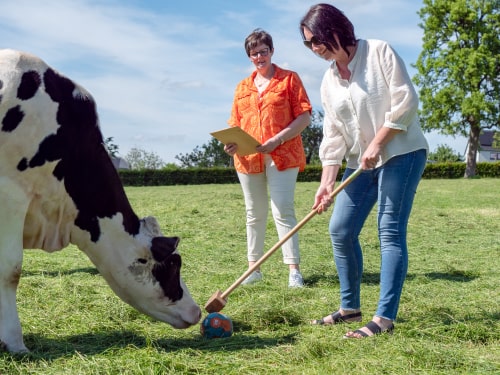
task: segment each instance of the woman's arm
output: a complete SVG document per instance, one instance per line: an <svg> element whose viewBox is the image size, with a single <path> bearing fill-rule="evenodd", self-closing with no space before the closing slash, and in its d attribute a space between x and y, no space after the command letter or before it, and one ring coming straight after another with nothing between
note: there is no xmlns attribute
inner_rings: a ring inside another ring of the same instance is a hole
<svg viewBox="0 0 500 375"><path fill-rule="evenodd" d="M269 153L285 142L295 137L301 133L310 123L310 113L308 112L304 112L293 120L289 125L274 136L261 145L256 148L257 151L263 153Z"/></svg>
<svg viewBox="0 0 500 375"><path fill-rule="evenodd" d="M295 137L301 133L310 123L310 112L304 112L292 121L288 126L273 137L278 139L282 143L283 143Z"/></svg>
<svg viewBox="0 0 500 375"><path fill-rule="evenodd" d="M322 171L321 182L319 187L315 196L315 201L312 209L317 210L318 214L325 212L332 203L330 195L334 189L334 187L338 172L340 168L340 165L324 165Z"/></svg>
<svg viewBox="0 0 500 375"><path fill-rule="evenodd" d="M363 170L371 169L375 168L380 159L380 155L385 145L391 141L397 133L401 132L402 130L385 127L382 127L377 133L374 138L370 143L365 151L362 156L361 161L361 166Z"/></svg>

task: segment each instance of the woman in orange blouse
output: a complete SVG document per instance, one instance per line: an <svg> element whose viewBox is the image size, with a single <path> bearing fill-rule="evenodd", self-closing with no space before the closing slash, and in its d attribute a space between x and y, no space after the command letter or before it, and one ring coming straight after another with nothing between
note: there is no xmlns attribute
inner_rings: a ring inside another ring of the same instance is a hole
<svg viewBox="0 0 500 375"><path fill-rule="evenodd" d="M250 268L263 255L269 205L268 194L269 189L272 212L279 238L287 234L297 223L294 207L294 194L298 172L305 168L305 155L300 134L310 123L311 106L307 94L297 73L282 69L270 61L274 52L272 37L266 32L257 28L245 40L245 50L256 69L250 76L242 80L236 87L229 125L240 127L261 143L256 149L256 153L248 156L240 156L236 154L237 144L228 144L223 148L229 155L234 156L234 162L245 198L247 231L248 260ZM299 267L300 260L298 238L296 233L282 247L284 263L290 266L289 287L303 287L303 280ZM249 284L263 279L260 270L256 270L241 284Z"/></svg>

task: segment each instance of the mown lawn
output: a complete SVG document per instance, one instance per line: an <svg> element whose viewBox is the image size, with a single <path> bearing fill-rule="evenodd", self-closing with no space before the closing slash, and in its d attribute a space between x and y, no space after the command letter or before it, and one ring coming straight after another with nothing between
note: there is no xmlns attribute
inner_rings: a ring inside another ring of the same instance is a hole
<svg viewBox="0 0 500 375"><path fill-rule="evenodd" d="M338 285L327 229L329 213L313 218L300 232L302 269L307 287L299 290L287 289L288 272L278 251L263 265L264 281L256 285L236 288L222 312L233 318L234 334L231 338L208 340L201 338L198 325L181 331L141 315L116 297L84 254L72 246L53 255L31 249L25 252L24 270L18 293L18 305L26 343L32 352L24 357L0 353L0 374L342 374L353 373L376 374L475 374L500 373L500 276L500 179L457 180L423 180L419 188L409 229L410 265L395 333L364 340L343 340L344 331L359 325L320 327L308 325L308 320L326 315L338 307ZM136 188L126 188L132 204L139 216L153 215L158 218L166 235L179 235L182 239L183 275L195 299L202 306L217 289L226 290L246 269L246 247L243 197L239 185L204 185ZM365 271L362 288L364 322L368 321L375 310L378 296L379 252L373 212L362 235L365 257ZM317 183L298 183L296 204L298 220L309 213ZM267 248L271 248L277 240L272 220L270 220Z"/></svg>

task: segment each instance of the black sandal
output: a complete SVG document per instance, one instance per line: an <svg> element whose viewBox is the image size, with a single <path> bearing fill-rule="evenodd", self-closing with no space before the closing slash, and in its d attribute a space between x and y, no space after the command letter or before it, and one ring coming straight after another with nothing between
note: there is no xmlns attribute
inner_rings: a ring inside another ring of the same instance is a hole
<svg viewBox="0 0 500 375"><path fill-rule="evenodd" d="M378 324L373 321L369 321L364 327L368 328L372 333L372 335L368 334L365 332L359 329L354 331L353 333L357 333L363 337L350 336L344 335L343 337L348 339L355 338L353 339L359 338L363 338L373 336L384 333L392 334L394 329L394 325L392 322L391 324L387 329L383 330Z"/></svg>
<svg viewBox="0 0 500 375"><path fill-rule="evenodd" d="M313 320L311 322L312 325L332 325L340 323L348 323L357 321L361 321L362 317L362 316L361 312L357 312L349 314L343 315L341 315L340 311L335 311L337 312L333 312L330 316L332 317L332 322L325 322L324 319L325 318ZM355 319L355 318L359 318L360 319Z"/></svg>

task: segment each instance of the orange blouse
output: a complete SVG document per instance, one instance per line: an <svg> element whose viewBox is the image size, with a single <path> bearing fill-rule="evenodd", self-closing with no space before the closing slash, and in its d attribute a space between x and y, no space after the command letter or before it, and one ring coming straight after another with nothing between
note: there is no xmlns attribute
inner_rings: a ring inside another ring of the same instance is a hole
<svg viewBox="0 0 500 375"><path fill-rule="evenodd" d="M285 128L297 117L306 111L311 112L312 107L304 87L297 73L280 68L274 64L275 73L266 89L260 95L253 81L257 73L255 70L249 77L242 80L236 87L232 109L228 124L232 126L239 126L262 144ZM279 171L297 167L302 171L306 163L305 154L300 134L275 148L270 154ZM234 155L235 168L239 172L249 174L264 172L264 155L260 153L245 156Z"/></svg>

